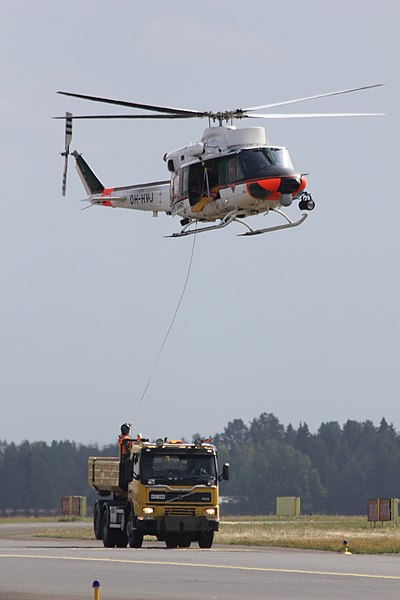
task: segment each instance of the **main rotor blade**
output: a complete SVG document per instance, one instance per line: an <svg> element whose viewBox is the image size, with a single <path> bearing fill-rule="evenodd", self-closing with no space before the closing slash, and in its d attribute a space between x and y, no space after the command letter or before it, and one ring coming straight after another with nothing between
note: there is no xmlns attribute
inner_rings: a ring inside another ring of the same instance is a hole
<svg viewBox="0 0 400 600"><path fill-rule="evenodd" d="M72 120L81 119L187 119L196 117L196 115L186 114L153 114L133 115L128 115L75 115L71 117ZM66 119L66 117L62 116L57 116L53 119Z"/></svg>
<svg viewBox="0 0 400 600"><path fill-rule="evenodd" d="M349 117L372 116L384 116L386 113L265 113L257 114L253 113L248 115L243 115L243 118L252 118L275 119L298 118L309 118L332 117Z"/></svg>
<svg viewBox="0 0 400 600"><path fill-rule="evenodd" d="M331 96L344 94L383 86L384 84L375 84L373 85L360 87L331 92L312 96L295 99L287 101L280 102L242 109L244 112L257 110L261 110L295 103L326 97Z"/></svg>
<svg viewBox="0 0 400 600"><path fill-rule="evenodd" d="M200 111L176 108L144 104L112 99L101 97L58 91L57 93L68 96L73 97L90 100L90 101L101 102L115 105L154 111L169 114L186 114L194 116L205 116L205 111Z"/></svg>

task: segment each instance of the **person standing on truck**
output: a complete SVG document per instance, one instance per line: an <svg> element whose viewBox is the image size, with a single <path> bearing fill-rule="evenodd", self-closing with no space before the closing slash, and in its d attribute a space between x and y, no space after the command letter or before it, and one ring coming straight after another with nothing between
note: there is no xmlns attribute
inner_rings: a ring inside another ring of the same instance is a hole
<svg viewBox="0 0 400 600"><path fill-rule="evenodd" d="M133 440L130 435L131 423L123 423L120 428L121 432L118 439L119 457L119 486L122 490L126 491L128 488L128 484L127 471L129 463L128 459L130 459L133 445Z"/></svg>
<svg viewBox="0 0 400 600"><path fill-rule="evenodd" d="M133 440L130 436L130 432L131 424L129 423L125 423L121 425L121 433L118 439L118 445L120 457L120 461L123 462L130 457L133 445Z"/></svg>

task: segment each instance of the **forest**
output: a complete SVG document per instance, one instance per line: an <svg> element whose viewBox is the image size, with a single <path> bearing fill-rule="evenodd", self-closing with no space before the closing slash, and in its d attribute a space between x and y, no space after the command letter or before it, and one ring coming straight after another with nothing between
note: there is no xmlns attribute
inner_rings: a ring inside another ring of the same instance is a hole
<svg viewBox="0 0 400 600"><path fill-rule="evenodd" d="M322 423L315 433L311 433L306 423L300 423L297 429L290 425L284 427L272 413L263 413L246 425L240 418L229 422L222 432L215 435L212 441L218 449L220 471L224 462L230 462L230 481L221 483L222 514L264 515L275 513L275 496L301 496L301 513L357 515L367 514L367 498L400 497L400 434L383 417L378 427L368 420L361 422L349 420L341 427L337 422ZM37 442L8 443L0 441L0 516L17 510L35 514L39 511L60 511L61 497L71 495L88 496L88 507L94 503L95 495L87 486L87 460L89 456L117 456L116 444L102 447L78 444L69 441Z"/></svg>

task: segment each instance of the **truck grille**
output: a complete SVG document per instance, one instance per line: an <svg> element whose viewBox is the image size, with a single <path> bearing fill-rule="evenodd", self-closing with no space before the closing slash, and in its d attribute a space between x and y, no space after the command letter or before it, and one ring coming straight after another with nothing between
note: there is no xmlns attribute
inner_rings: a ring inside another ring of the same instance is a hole
<svg viewBox="0 0 400 600"><path fill-rule="evenodd" d="M212 500L212 495L210 491L206 491L189 493L184 491L182 492L150 491L149 494L149 502L156 503L163 502L161 503L168 502L201 503L210 503Z"/></svg>
<svg viewBox="0 0 400 600"><path fill-rule="evenodd" d="M193 507L189 507L167 506L169 507L164 507L165 513L166 516L171 515L181 516L182 515L195 516L195 508Z"/></svg>

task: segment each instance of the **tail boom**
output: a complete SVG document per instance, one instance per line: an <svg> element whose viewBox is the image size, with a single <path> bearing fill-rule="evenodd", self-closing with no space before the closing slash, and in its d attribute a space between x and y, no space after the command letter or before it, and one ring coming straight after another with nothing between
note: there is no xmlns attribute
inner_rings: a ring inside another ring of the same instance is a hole
<svg viewBox="0 0 400 600"><path fill-rule="evenodd" d="M164 212L170 214L170 181L161 181L122 187L106 188L101 182L89 166L80 153L75 150L72 154L76 160L76 167L81 180L88 195L87 201L94 205L98 205L125 208L151 212L155 215L159 212Z"/></svg>

